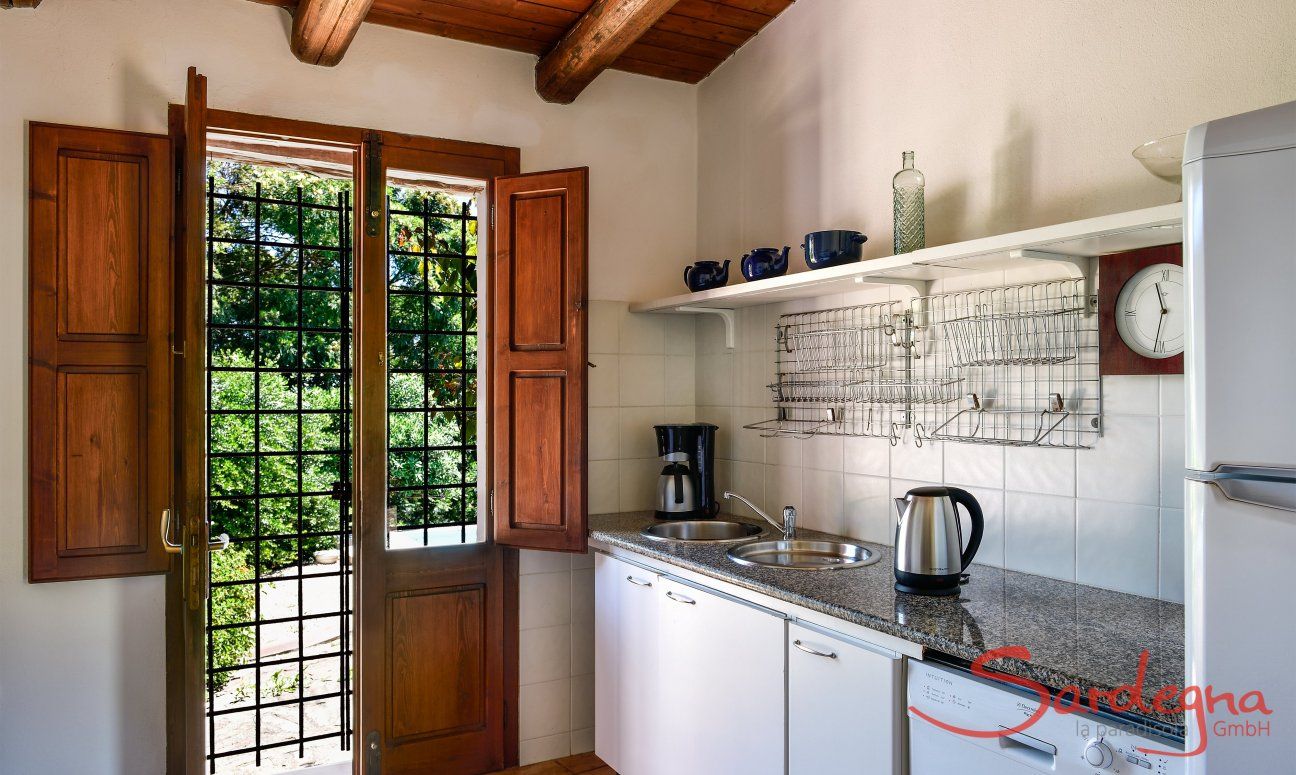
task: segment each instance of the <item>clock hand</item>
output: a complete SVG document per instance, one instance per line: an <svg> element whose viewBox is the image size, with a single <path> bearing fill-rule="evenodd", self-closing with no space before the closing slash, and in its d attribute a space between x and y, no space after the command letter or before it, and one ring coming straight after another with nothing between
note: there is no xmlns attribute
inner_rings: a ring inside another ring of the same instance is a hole
<svg viewBox="0 0 1296 775"><path fill-rule="evenodd" d="M1167 315L1169 311L1166 306L1165 295L1161 288L1161 283L1155 283L1155 288L1158 294L1158 300L1160 304L1160 312L1162 316Z"/></svg>
<svg viewBox="0 0 1296 775"><path fill-rule="evenodd" d="M1153 351L1160 351L1162 330L1166 319L1166 312L1163 307L1163 311L1161 315L1158 319L1158 324L1154 342Z"/></svg>

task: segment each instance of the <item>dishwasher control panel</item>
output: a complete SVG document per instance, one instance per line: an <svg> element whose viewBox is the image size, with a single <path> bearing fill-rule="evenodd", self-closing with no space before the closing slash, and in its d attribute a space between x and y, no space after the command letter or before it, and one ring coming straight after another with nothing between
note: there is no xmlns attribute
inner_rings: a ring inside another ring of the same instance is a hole
<svg viewBox="0 0 1296 775"><path fill-rule="evenodd" d="M908 691L911 775L935 775L958 771L967 775L1027 775L1033 772L1094 775L1180 775L1186 771L1186 759L1157 753L1182 750L1177 744L1150 736L1131 725L1087 713L1060 713L1051 708L1028 727L1017 729L1036 712L1040 699L1030 690L975 677L964 671L932 663L909 660Z"/></svg>

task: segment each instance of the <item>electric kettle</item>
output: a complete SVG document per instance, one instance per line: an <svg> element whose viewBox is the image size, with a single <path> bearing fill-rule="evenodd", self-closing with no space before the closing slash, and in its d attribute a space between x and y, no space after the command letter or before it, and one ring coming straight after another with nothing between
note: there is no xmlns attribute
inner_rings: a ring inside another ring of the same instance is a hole
<svg viewBox="0 0 1296 775"><path fill-rule="evenodd" d="M912 488L903 498L896 498L895 503L900 516L896 531L894 558L895 564L896 589L902 592L930 596L950 596L959 594L961 584L967 581L965 571L978 550L984 531L984 519L980 506L971 494L959 488L942 486ZM965 508L971 521L971 534L965 549L962 545L962 532L956 504Z"/></svg>

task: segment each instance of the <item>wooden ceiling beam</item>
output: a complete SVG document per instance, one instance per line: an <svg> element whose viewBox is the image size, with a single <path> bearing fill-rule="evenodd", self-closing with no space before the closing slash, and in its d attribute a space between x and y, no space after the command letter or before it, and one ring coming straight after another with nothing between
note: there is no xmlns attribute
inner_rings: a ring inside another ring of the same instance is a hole
<svg viewBox="0 0 1296 775"><path fill-rule="evenodd" d="M660 18L675 5L676 0L596 0L589 9L539 62L536 68L536 91L547 102L570 104L602 71L606 69Z"/></svg>
<svg viewBox="0 0 1296 775"><path fill-rule="evenodd" d="M293 12L293 21L290 45L292 51L299 60L311 64L331 67L339 63L369 11L374 0L300 0Z"/></svg>

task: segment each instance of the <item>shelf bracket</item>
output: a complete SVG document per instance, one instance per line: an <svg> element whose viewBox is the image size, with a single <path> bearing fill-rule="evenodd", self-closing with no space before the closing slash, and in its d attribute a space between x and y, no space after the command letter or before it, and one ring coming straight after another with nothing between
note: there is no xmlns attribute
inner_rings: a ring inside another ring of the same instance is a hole
<svg viewBox="0 0 1296 775"><path fill-rule="evenodd" d="M934 280L913 279L898 277L877 276L855 277L856 284L874 284L905 287L910 288L919 297L926 297L931 295L931 290Z"/></svg>
<svg viewBox="0 0 1296 775"><path fill-rule="evenodd" d="M1071 278L1084 280L1085 306L1085 315L1095 314L1097 310L1097 257L1071 255L1026 248L1010 251L1010 258L1054 262L1067 267Z"/></svg>
<svg viewBox="0 0 1296 775"><path fill-rule="evenodd" d="M674 308L676 312L699 314L714 314L720 316L724 321L726 347L733 350L736 346L735 319L735 310L728 308L712 308L693 305L685 305Z"/></svg>

